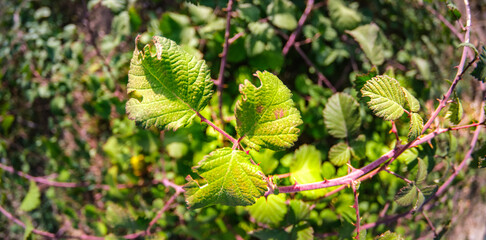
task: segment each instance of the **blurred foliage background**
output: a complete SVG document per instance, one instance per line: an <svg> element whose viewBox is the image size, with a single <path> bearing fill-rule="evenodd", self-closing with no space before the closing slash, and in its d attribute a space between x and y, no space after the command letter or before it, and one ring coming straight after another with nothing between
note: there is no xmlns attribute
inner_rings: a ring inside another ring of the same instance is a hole
<svg viewBox="0 0 486 240"><path fill-rule="evenodd" d="M69 0L65 1L29 0L0 1L0 163L25 173L61 182L88 183L85 187L63 188L31 183L15 174L0 170L0 205L28 225L49 232L75 236L88 235L115 237L144 230L175 191L159 183L164 178L182 186L192 166L213 150L226 144L218 133L197 122L175 132L139 128L125 115L127 73L137 34L145 44L154 34L173 39L186 50L207 62L215 80L219 71L226 19L226 1L200 1L195 4L178 0ZM353 85L355 75L368 72L374 63L380 72L394 76L422 102L424 117L428 116L454 76L454 67L459 58L458 37L438 19L438 14L457 26L466 21L450 12L445 1L397 1L379 0L354 2L337 0L317 1L297 38L297 44L314 66L310 67L293 47L286 56L281 53L287 38L296 28L307 1L275 0L239 0L234 3L229 37L237 36L229 47L228 64L224 73L223 110L226 131L235 135L233 110L238 94L238 85L259 69L274 72L294 93L294 100L303 117L302 133L296 146L288 152L250 152L267 174L287 174L299 158L314 158L321 178L329 179L347 174L347 167L334 166L327 159L330 146L340 141L326 132L322 112L333 91L325 86L316 74L321 72L338 91L357 97ZM252 208L217 206L187 211L182 195L157 221L152 238L215 239L244 239L296 235L291 238L351 238L356 214L350 206L354 200L351 188L326 198L320 197L327 191L271 196L278 199L272 218ZM389 167L406 177L416 174L417 156L426 160L430 171L429 181L441 182L456 162L461 161L468 144L469 130L442 135L426 145L407 152ZM375 222L385 216L407 211L393 201L394 194L406 183L388 173L381 173L373 179L361 183L359 199L363 224ZM484 203L486 194L484 170L471 170L461 176L455 185L468 193L453 191L428 215L439 229L453 227L452 218L468 212L454 201L470 196ZM359 138L363 146L353 159L353 166L362 167L393 147L395 136L389 133L391 123L375 118L362 102L360 112L362 120ZM390 229L412 239L431 235L426 219L419 214L367 230L369 240ZM467 76L456 88L464 109L464 125L478 119L477 82ZM371 23L376 24L378 30L372 54L366 54L348 31ZM473 13L472 43L476 45L485 41L485 2L480 0L470 2ZM0 239L21 239L25 230L1 214L0 219ZM219 112L216 96L204 113L217 119ZM401 136L407 136L408 124L398 125ZM138 185L124 189L117 188L117 184ZM440 121L439 126L448 126L447 121ZM27 233L26 238L41 238ZM96 184L105 184L106 188L99 189ZM484 146L485 136L481 136L480 143ZM291 184L287 178L281 184Z"/></svg>

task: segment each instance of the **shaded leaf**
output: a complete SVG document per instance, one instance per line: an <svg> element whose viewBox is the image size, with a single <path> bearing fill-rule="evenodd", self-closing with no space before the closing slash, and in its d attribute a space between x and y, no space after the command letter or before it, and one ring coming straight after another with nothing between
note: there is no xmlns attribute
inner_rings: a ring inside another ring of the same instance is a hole
<svg viewBox="0 0 486 240"><path fill-rule="evenodd" d="M264 177L259 166L252 164L249 155L242 151L229 148L223 148L212 152L201 161L198 166L194 167L194 171L200 175L208 183L202 184L203 181L197 181L188 176L188 183L184 186L186 201L190 208L199 208L214 204L222 204L232 206L243 206L255 204L255 199L263 195L267 188L266 183L263 179Z"/></svg>
<svg viewBox="0 0 486 240"><path fill-rule="evenodd" d="M470 74L478 80L484 82L486 82L486 48L483 46L482 45L481 53L479 57L479 60L475 68Z"/></svg>
<svg viewBox="0 0 486 240"><path fill-rule="evenodd" d="M426 201L434 195L438 188L436 185L432 185L434 186L428 186L420 188L417 194L417 200L414 206L413 211L419 211L422 207Z"/></svg>
<svg viewBox="0 0 486 240"><path fill-rule="evenodd" d="M410 184L399 190L399 191L395 196L394 198L397 203L402 206L408 206L413 204L416 203L417 199L417 192L418 192L416 187L414 184Z"/></svg>
<svg viewBox="0 0 486 240"><path fill-rule="evenodd" d="M453 102L451 102L447 112L446 113L445 118L449 120L451 123L455 125L459 124L462 119L464 111L460 100L457 96L458 95L454 94Z"/></svg>
<svg viewBox="0 0 486 240"><path fill-rule="evenodd" d="M408 136L408 140L411 141L415 139L420 136L423 128L423 120L419 114L417 113L411 113L410 120L410 126Z"/></svg>
<svg viewBox="0 0 486 240"><path fill-rule="evenodd" d="M329 152L329 158L331 162L332 163L336 166L340 166L344 165L350 160L351 156L351 150L349 146L345 143L339 143L333 146L332 146Z"/></svg>
<svg viewBox="0 0 486 240"><path fill-rule="evenodd" d="M405 94L406 100L408 104L409 108L411 112L418 112L420 109L420 104L418 100L405 88L402 87L402 89Z"/></svg>
<svg viewBox="0 0 486 240"><path fill-rule="evenodd" d="M287 232L283 229L265 229L251 233L251 235L261 240L283 240L290 239L289 237L289 233Z"/></svg>
<svg viewBox="0 0 486 240"><path fill-rule="evenodd" d="M455 4L451 2L448 2L447 5L447 7L452 15L457 19L455 20L459 20L460 19L462 15L461 13Z"/></svg>
<svg viewBox="0 0 486 240"><path fill-rule="evenodd" d="M34 181L30 181L29 189L26 195L22 201L20 207L21 210L28 212L33 210L40 206L40 192L38 187Z"/></svg>
<svg viewBox="0 0 486 240"><path fill-rule="evenodd" d="M427 166L425 162L425 161L420 158L418 158L418 170L416 178L416 181L415 181L417 185L421 185L426 179L428 173L427 172Z"/></svg>
<svg viewBox="0 0 486 240"><path fill-rule="evenodd" d="M248 22L255 22L259 20L260 18L260 9L256 6L252 4L248 3L239 3L236 11L240 17L244 20Z"/></svg>
<svg viewBox="0 0 486 240"><path fill-rule="evenodd" d="M384 47L382 42L380 38L380 28L376 24L372 23L371 24L363 25L356 28L350 31L346 31L346 33L350 34L360 46L363 51L372 64L376 66L382 65L385 59L384 51Z"/></svg>
<svg viewBox="0 0 486 240"><path fill-rule="evenodd" d="M138 97L129 99L126 104L126 108L129 118L136 121L146 128L153 126L175 130L180 127L188 124L194 116L204 108L212 96L212 88L213 84L207 66L204 61L197 59L183 50L174 41L161 37L154 37L153 42L148 44L141 50L135 49L131 63L129 73L129 81L127 87L129 95ZM140 102L140 95L142 99Z"/></svg>
<svg viewBox="0 0 486 240"><path fill-rule="evenodd" d="M290 233L291 236L290 239L303 240L310 240L314 239L314 232L313 227L306 223L300 223L292 228L292 230Z"/></svg>
<svg viewBox="0 0 486 240"><path fill-rule="evenodd" d="M250 214L258 223L268 224L272 226L276 226L282 221L284 217L287 212L287 206L285 202L285 194L280 194L278 195L272 194L267 197L261 197L257 200L255 204L247 207Z"/></svg>
<svg viewBox="0 0 486 240"><path fill-rule="evenodd" d="M261 82L261 84L258 88L246 79L245 83L240 85L241 98L237 103L236 107L237 131L239 136L243 138L242 142L252 148L258 150L261 148L269 148L273 150L279 150L290 147L297 140L299 132L298 125L302 124L300 112L294 107L294 103L291 97L292 95L289 89L274 75L268 72L257 72L257 75Z"/></svg>
<svg viewBox="0 0 486 240"><path fill-rule="evenodd" d="M351 153L353 157L359 160L360 159L362 159L366 157L366 139L365 135L362 134L357 137L353 139L350 143Z"/></svg>
<svg viewBox="0 0 486 240"><path fill-rule="evenodd" d="M323 111L324 118L324 122L329 133L337 138L343 138L350 137L358 131L361 124L361 118L359 112L359 105L355 99L351 96L345 93L337 93L329 98L325 108Z"/></svg>
<svg viewBox="0 0 486 240"><path fill-rule="evenodd" d="M315 146L309 145L302 145L299 149L295 150L294 159L290 167L291 176L291 181L294 185L295 181L300 184L318 182L324 180L321 175L320 169L321 165L321 155ZM319 190L315 190L299 192L304 196L311 199L316 198L323 196L327 192L321 189Z"/></svg>
<svg viewBox="0 0 486 240"><path fill-rule="evenodd" d="M371 98L371 99L368 103L369 106L377 116L382 117L386 120L396 120L402 115L404 111L403 107L405 100L405 96L397 80L388 76L384 75L380 75L369 80L361 90L363 96L367 96Z"/></svg>

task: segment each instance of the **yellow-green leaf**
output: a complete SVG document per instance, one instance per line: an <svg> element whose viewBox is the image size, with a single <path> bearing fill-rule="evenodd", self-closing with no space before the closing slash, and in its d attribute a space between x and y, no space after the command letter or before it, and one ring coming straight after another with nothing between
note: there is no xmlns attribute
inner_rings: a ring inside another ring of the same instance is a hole
<svg viewBox="0 0 486 240"><path fill-rule="evenodd" d="M411 113L410 122L409 134L408 135L408 140L411 141L415 139L420 136L423 128L423 120L419 114L417 113Z"/></svg>
<svg viewBox="0 0 486 240"><path fill-rule="evenodd" d="M405 94L406 100L408 104L409 108L411 112L418 112L420 109L420 104L418 100L405 88L402 87L402 89Z"/></svg>
<svg viewBox="0 0 486 240"><path fill-rule="evenodd" d="M291 178L292 183L295 183L295 181L300 184L310 183L322 181L324 180L321 175L321 155L319 151L314 146L310 145L302 145L299 149L295 151L294 160L290 166ZM326 192L326 190L321 189L319 190L315 190L299 192L303 195L308 198L314 199L323 196Z"/></svg>
<svg viewBox="0 0 486 240"><path fill-rule="evenodd" d="M30 181L29 189L26 195L22 201L20 207L20 209L27 212L36 209L40 204L40 192L38 187L34 181Z"/></svg>
<svg viewBox="0 0 486 240"><path fill-rule="evenodd" d="M351 156L351 148L345 143L339 143L333 146L332 146L329 152L329 158L331 162L332 163L336 166L341 166L345 164L350 160Z"/></svg>
<svg viewBox="0 0 486 240"><path fill-rule="evenodd" d="M285 194L280 194L278 195L272 194L267 197L261 197L257 200L255 204L247 207L251 216L259 223L268 224L272 226L277 226L283 219L287 212L287 206L285 202Z"/></svg>
<svg viewBox="0 0 486 240"><path fill-rule="evenodd" d="M350 137L355 134L358 130L361 124L361 118L359 112L359 105L355 99L351 96L345 93L335 93L332 97L328 99L325 109L323 110L324 122L329 133L337 138L343 138Z"/></svg>
<svg viewBox="0 0 486 240"><path fill-rule="evenodd" d="M258 87L254 85L249 81L245 79L245 83L240 85L241 98L237 103L236 109L237 131L239 136L243 138L242 142L254 149L267 148L274 150L280 150L286 148L291 147L298 137L299 131L298 127L302 122L300 112L294 107L294 103L291 97L292 95L289 89L274 74L267 72L257 72L256 74L262 84Z"/></svg>
<svg viewBox="0 0 486 240"><path fill-rule="evenodd" d="M371 78L373 79L367 81L363 88L361 90L363 96L367 96L371 99L368 103L368 105L373 111L377 116L382 117L386 120L395 120L399 118L404 112L403 106L405 101L405 95L400 85L397 80L393 78L386 75L382 75Z"/></svg>

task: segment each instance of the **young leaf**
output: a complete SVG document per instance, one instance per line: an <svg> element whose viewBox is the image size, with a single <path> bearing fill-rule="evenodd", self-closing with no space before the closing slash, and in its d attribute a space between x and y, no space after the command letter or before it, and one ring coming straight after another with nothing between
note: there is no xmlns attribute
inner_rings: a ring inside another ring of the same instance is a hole
<svg viewBox="0 0 486 240"><path fill-rule="evenodd" d="M418 172L416 178L416 183L417 185L421 185L426 179L428 173L427 172L427 167L425 161L420 158L418 158Z"/></svg>
<svg viewBox="0 0 486 240"><path fill-rule="evenodd" d="M236 107L237 131L239 136L243 138L242 142L252 148L258 150L261 148L269 148L273 150L279 150L290 147L297 140L299 132L298 125L302 124L301 116L298 110L294 107L294 103L291 97L292 95L289 89L274 75L266 71L256 73L262 84L258 87L254 86L250 81L246 80L245 83L240 85L240 90L242 97L237 103Z"/></svg>
<svg viewBox="0 0 486 240"><path fill-rule="evenodd" d="M305 220L308 216L309 215L311 210L310 206L301 200L298 200L294 199L290 201L290 211L288 216L289 220L289 222L293 224L297 224L301 221Z"/></svg>
<svg viewBox="0 0 486 240"><path fill-rule="evenodd" d="M463 115L463 108L460 99L454 94L453 102L451 103L449 108L445 116L445 118L449 120L452 124L456 125L459 124L462 119Z"/></svg>
<svg viewBox="0 0 486 240"><path fill-rule="evenodd" d="M295 151L294 160L290 166L291 178L292 183L295 183L295 181L300 184L316 182L323 181L320 170L321 170L321 155L315 146L309 145L302 145L299 149ZM299 192L308 198L317 198L322 196L325 194L325 190L312 190L308 191Z"/></svg>
<svg viewBox="0 0 486 240"><path fill-rule="evenodd" d="M486 82L486 50L485 46L482 46L482 48L481 53L479 57L479 61L477 63L476 68L470 74L478 80L484 82Z"/></svg>
<svg viewBox="0 0 486 240"><path fill-rule="evenodd" d="M329 133L337 138L343 138L350 137L357 132L361 124L361 118L359 112L359 106L356 100L351 96L345 93L336 93L329 99L324 110L323 109L324 121Z"/></svg>
<svg viewBox="0 0 486 240"><path fill-rule="evenodd" d="M285 202L285 194L280 194L278 195L272 194L267 197L261 197L257 200L255 204L247 207L251 216L259 223L268 224L272 226L277 226L283 219L287 212L287 206Z"/></svg>
<svg viewBox="0 0 486 240"><path fill-rule="evenodd" d="M276 26L283 29L288 30L294 30L297 26L297 20L294 15L296 7L292 1L286 0L275 0L270 2L267 7L266 11L270 21Z"/></svg>
<svg viewBox="0 0 486 240"><path fill-rule="evenodd" d="M350 160L351 156L351 150L349 146L345 143L339 143L333 146L332 146L329 152L329 158L331 162L332 163L336 166L341 166L345 164Z"/></svg>
<svg viewBox="0 0 486 240"><path fill-rule="evenodd" d="M290 231L290 239L303 240L311 240L315 239L314 236L314 231L312 227L307 223L301 223L293 226L291 233Z"/></svg>
<svg viewBox="0 0 486 240"><path fill-rule="evenodd" d="M405 95L407 103L408 103L409 108L411 112L418 112L420 109L420 104L418 100L405 88L402 87L402 89Z"/></svg>
<svg viewBox="0 0 486 240"><path fill-rule="evenodd" d="M40 204L40 192L38 187L34 181L30 181L29 189L26 195L22 201L20 207L20 209L27 212L36 209Z"/></svg>
<svg viewBox="0 0 486 240"><path fill-rule="evenodd" d="M194 167L194 171L207 181L207 184L201 185L202 181L197 181L188 176L187 180L190 181L184 186L186 201L190 208L199 208L214 204L223 204L231 206L243 206L255 204L255 199L263 195L267 188L266 183L260 167L252 163L249 155L242 151L229 148L222 148L211 153L202 160L198 166Z"/></svg>
<svg viewBox="0 0 486 240"><path fill-rule="evenodd" d="M360 26L350 31L346 31L346 33L350 34L360 46L363 51L372 64L376 66L382 65L385 59L383 43L380 38L380 29L376 24L372 23L366 25Z"/></svg>
<svg viewBox="0 0 486 240"><path fill-rule="evenodd" d="M434 186L426 186L419 189L417 196L417 200L414 206L413 211L419 211L422 207L426 201L434 195L438 188L436 185L432 185Z"/></svg>
<svg viewBox="0 0 486 240"><path fill-rule="evenodd" d="M410 125L408 137L408 141L411 141L415 139L420 136L421 133L423 128L423 120L419 114L417 113L411 113Z"/></svg>
<svg viewBox="0 0 486 240"><path fill-rule="evenodd" d="M371 98L371 99L368 103L369 106L377 116L382 117L386 120L396 120L403 114L404 110L403 106L405 101L405 95L402 90L397 80L388 76L384 75L380 75L369 80L361 90L362 96L367 96Z"/></svg>
<svg viewBox="0 0 486 240"><path fill-rule="evenodd" d="M345 30L354 29L362 21L362 17L359 12L354 9L348 7L343 1L339 0L329 0L328 3L329 14L333 23L333 26L337 29L341 30Z"/></svg>
<svg viewBox="0 0 486 240"><path fill-rule="evenodd" d="M136 47L131 61L127 88L130 98L126 104L126 108L129 118L136 121L146 128L153 126L175 130L180 127L187 125L196 114L205 108L213 93L212 89L213 85L208 68L205 62L196 58L185 51L173 41L165 38L157 36L153 38L152 43L147 44L141 51Z"/></svg>
<svg viewBox="0 0 486 240"><path fill-rule="evenodd" d="M408 206L412 204L416 203L417 199L417 192L418 192L416 187L414 184L410 184L400 189L400 190L395 196L394 198L397 203L401 206Z"/></svg>

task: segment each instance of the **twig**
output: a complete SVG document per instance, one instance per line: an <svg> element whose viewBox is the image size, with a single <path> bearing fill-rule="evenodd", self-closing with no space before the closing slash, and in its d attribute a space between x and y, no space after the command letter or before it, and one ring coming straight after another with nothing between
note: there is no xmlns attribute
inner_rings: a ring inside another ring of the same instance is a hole
<svg viewBox="0 0 486 240"><path fill-rule="evenodd" d="M294 45L297 36L301 31L304 24L312 9L314 4L314 0L308 0L306 6L306 7L298 22L297 28L296 28L294 32L292 32L287 41L282 51L282 55L286 56L291 46Z"/></svg>
<svg viewBox="0 0 486 240"><path fill-rule="evenodd" d="M353 208L355 208L356 216L356 230L357 234L355 237L355 239L360 239L360 224L361 226L360 219L361 221L360 217L359 204L358 199L359 193L357 192L356 185L357 184L356 181L353 181L351 185L353 191L354 199L354 204Z"/></svg>
<svg viewBox="0 0 486 240"><path fill-rule="evenodd" d="M149 235L151 234L150 231L152 227L160 218L165 211L167 211L171 204L173 203L177 196L179 196L182 191L178 189L177 189L175 194L171 196L171 197L165 204L163 208L159 210L155 218L153 218L149 224L149 225L146 230L146 234Z"/></svg>
<svg viewBox="0 0 486 240"><path fill-rule="evenodd" d="M439 13L434 9L428 5L422 3L421 6L426 7L424 8L440 20L462 43L464 40L464 38L454 26L446 19Z"/></svg>
<svg viewBox="0 0 486 240"><path fill-rule="evenodd" d="M224 38L223 52L222 52L220 68L218 78L216 82L217 87L218 99L219 109L219 113L222 127L224 124L223 112L222 110L223 100L222 96L223 86L224 71L226 64L229 45L229 40L231 16L232 8L233 4L233 0L229 0L228 2L227 9L227 13L226 26Z"/></svg>
<svg viewBox="0 0 486 240"><path fill-rule="evenodd" d="M11 213L6 210L0 205L0 212L5 216L11 221L19 225L24 228L26 228L26 227L25 223L14 217ZM34 228L33 230L32 228L32 232L39 235L50 238L56 238L56 235L52 233L47 232L40 230Z"/></svg>
<svg viewBox="0 0 486 240"><path fill-rule="evenodd" d="M385 169L386 172L391 174L401 179L410 184L410 183L414 182L410 180L392 171L388 169Z"/></svg>
<svg viewBox="0 0 486 240"><path fill-rule="evenodd" d="M436 229L431 221L427 215L425 211L422 211L422 215L426 220L434 235L434 237L437 237L437 233Z"/></svg>
<svg viewBox="0 0 486 240"><path fill-rule="evenodd" d="M212 127L217 131L219 132L225 137L233 143L233 145L238 144L238 140L237 140L223 130L207 119L198 112L196 112L197 116L201 119L201 121L206 123Z"/></svg>

